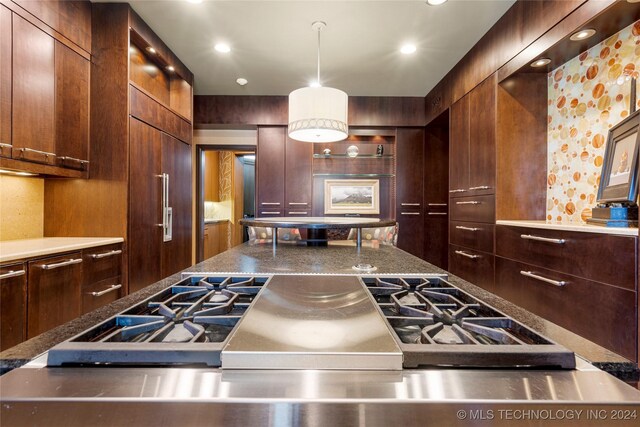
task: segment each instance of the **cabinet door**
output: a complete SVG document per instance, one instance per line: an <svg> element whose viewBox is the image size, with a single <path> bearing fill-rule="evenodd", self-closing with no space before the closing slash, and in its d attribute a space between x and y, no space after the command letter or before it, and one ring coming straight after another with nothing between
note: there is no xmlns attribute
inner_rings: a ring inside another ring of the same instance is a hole
<svg viewBox="0 0 640 427"><path fill-rule="evenodd" d="M58 157L58 165L65 167L83 170L87 168L89 136L89 80L90 62L60 43L56 41L55 48L56 104L55 112L56 124L55 152Z"/></svg>
<svg viewBox="0 0 640 427"><path fill-rule="evenodd" d="M285 162L285 197L286 209L290 209L296 211L310 210L312 202L312 172L313 150L313 144L294 140L286 137Z"/></svg>
<svg viewBox="0 0 640 427"><path fill-rule="evenodd" d="M487 290L492 291L494 287L494 255L453 245L449 245L449 271L454 274L470 282Z"/></svg>
<svg viewBox="0 0 640 427"><path fill-rule="evenodd" d="M5 157L11 157L11 110L12 102L11 98L12 84L12 66L11 62L12 58L12 15L8 8L0 5L0 156Z"/></svg>
<svg viewBox="0 0 640 427"><path fill-rule="evenodd" d="M192 195L191 180L191 153L190 146L167 134L161 133L162 147L162 172L168 176L169 199L167 204L171 209L171 239L162 243L162 278L171 275L191 265L191 207Z"/></svg>
<svg viewBox="0 0 640 427"><path fill-rule="evenodd" d="M424 241L424 248L423 259L432 264L446 270L448 269L448 218L446 212L441 212L427 211L424 223L425 234Z"/></svg>
<svg viewBox="0 0 640 427"><path fill-rule="evenodd" d="M81 314L82 256L79 252L28 262L28 275L29 279L28 294L28 316L27 320L28 330L27 338L31 338L62 324L74 319Z"/></svg>
<svg viewBox="0 0 640 427"><path fill-rule="evenodd" d="M15 264L0 267L0 351L4 350L20 343L26 339L26 268L24 264Z"/></svg>
<svg viewBox="0 0 640 427"><path fill-rule="evenodd" d="M469 189L477 194L495 194L496 144L496 99L497 79L495 74L483 82L469 94L470 127L469 132Z"/></svg>
<svg viewBox="0 0 640 427"><path fill-rule="evenodd" d="M450 127L449 173L449 189L451 196L460 196L465 194L469 187L469 95L467 95L451 106Z"/></svg>
<svg viewBox="0 0 640 427"><path fill-rule="evenodd" d="M204 156L205 160L204 165L204 200L217 202L220 201L219 192L219 151L205 151Z"/></svg>
<svg viewBox="0 0 640 427"><path fill-rule="evenodd" d="M421 211L399 211L397 219L399 229L398 240L397 244L399 248L416 256L421 258L423 257L424 243L424 217Z"/></svg>
<svg viewBox="0 0 640 427"><path fill-rule="evenodd" d="M260 127L258 131L258 137L256 159L256 184L257 216L284 216L285 163L285 141L286 127Z"/></svg>
<svg viewBox="0 0 640 427"><path fill-rule="evenodd" d="M161 176L161 132L137 120L132 118L130 122L130 159L129 198L130 202L129 211L129 293L134 292L161 279L162 220L161 197L162 185Z"/></svg>
<svg viewBox="0 0 640 427"><path fill-rule="evenodd" d="M424 146L424 130L421 128L399 128L397 131L396 177L397 195L397 206L396 211L399 212L410 210L415 211L420 211L423 206L423 180L424 172L423 168Z"/></svg>
<svg viewBox="0 0 640 427"><path fill-rule="evenodd" d="M13 13L13 80L12 130L13 158L23 159L42 163L55 164L55 146L54 142L55 132L54 120L55 104L55 78L54 39L17 15Z"/></svg>

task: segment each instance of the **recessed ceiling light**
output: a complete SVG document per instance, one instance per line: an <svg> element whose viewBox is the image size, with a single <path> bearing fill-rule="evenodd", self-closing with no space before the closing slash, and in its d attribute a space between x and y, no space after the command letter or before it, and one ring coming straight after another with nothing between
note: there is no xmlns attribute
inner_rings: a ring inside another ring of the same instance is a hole
<svg viewBox="0 0 640 427"><path fill-rule="evenodd" d="M531 67L542 67L547 65L552 61L548 58L541 58L535 61L530 64Z"/></svg>
<svg viewBox="0 0 640 427"><path fill-rule="evenodd" d="M230 46L224 43L219 43L214 46L215 50L222 53L229 53L231 50Z"/></svg>
<svg viewBox="0 0 640 427"><path fill-rule="evenodd" d="M405 44L407 45L403 45L400 50L402 54L410 54L415 53L417 49L415 45L411 44Z"/></svg>
<svg viewBox="0 0 640 427"><path fill-rule="evenodd" d="M570 40L575 41L579 41L587 39L591 37L595 34L596 34L596 30L592 29L583 29L579 31L578 31L570 36Z"/></svg>
<svg viewBox="0 0 640 427"><path fill-rule="evenodd" d="M248 84L248 80L244 78L238 78L236 81L237 84L241 86L244 86Z"/></svg>
<svg viewBox="0 0 640 427"><path fill-rule="evenodd" d="M158 53L157 52L152 46L148 46L146 49L149 53L154 54Z"/></svg>
<svg viewBox="0 0 640 427"><path fill-rule="evenodd" d="M322 86L318 81L314 81L310 83L309 86L310 87L314 88L318 88Z"/></svg>
<svg viewBox="0 0 640 427"><path fill-rule="evenodd" d="M169 65L165 67L166 69L167 70L171 72L174 72L175 70L175 68L173 66Z"/></svg>
<svg viewBox="0 0 640 427"><path fill-rule="evenodd" d="M440 5L446 2L448 0L427 0L427 4L432 5L430 6L435 6Z"/></svg>

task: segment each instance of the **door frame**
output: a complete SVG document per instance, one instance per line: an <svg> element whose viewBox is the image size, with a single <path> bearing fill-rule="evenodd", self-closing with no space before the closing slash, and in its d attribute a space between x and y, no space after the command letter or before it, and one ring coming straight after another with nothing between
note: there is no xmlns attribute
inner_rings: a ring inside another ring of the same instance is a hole
<svg viewBox="0 0 640 427"><path fill-rule="evenodd" d="M256 145L218 145L196 144L196 226L196 263L204 261L204 172L204 151L244 151L256 153Z"/></svg>

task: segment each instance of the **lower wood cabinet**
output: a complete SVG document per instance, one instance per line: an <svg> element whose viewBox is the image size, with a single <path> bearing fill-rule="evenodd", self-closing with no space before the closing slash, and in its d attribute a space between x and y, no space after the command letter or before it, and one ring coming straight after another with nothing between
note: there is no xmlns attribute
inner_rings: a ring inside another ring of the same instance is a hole
<svg viewBox="0 0 640 427"><path fill-rule="evenodd" d="M82 313L81 293L82 279L82 264L83 260L81 252L73 252L60 256L50 257L28 262L28 295L27 338L31 338L77 317Z"/></svg>
<svg viewBox="0 0 640 427"><path fill-rule="evenodd" d="M87 313L112 302L122 297L124 292L122 280L122 244L118 244L87 249L83 251L83 273L82 296L82 313Z"/></svg>
<svg viewBox="0 0 640 427"><path fill-rule="evenodd" d="M494 255L489 253L473 250L463 247L453 245L449 245L449 271L454 274L474 284L490 291L494 289Z"/></svg>
<svg viewBox="0 0 640 427"><path fill-rule="evenodd" d="M0 266L0 352L25 340L26 336L26 286L27 270L24 263Z"/></svg>
<svg viewBox="0 0 640 427"><path fill-rule="evenodd" d="M496 283L492 292L548 320L566 328L613 351L631 360L636 360L637 338L637 318L635 314L636 294L629 290L511 260L496 256Z"/></svg>
<svg viewBox="0 0 640 427"><path fill-rule="evenodd" d="M398 210L397 222L398 224L398 247L403 250L410 253L415 256L422 258L424 254L424 216L421 211L406 209Z"/></svg>
<svg viewBox="0 0 640 427"><path fill-rule="evenodd" d="M228 249L227 238L229 223L228 221L206 224L205 223L204 234L204 259L210 258Z"/></svg>

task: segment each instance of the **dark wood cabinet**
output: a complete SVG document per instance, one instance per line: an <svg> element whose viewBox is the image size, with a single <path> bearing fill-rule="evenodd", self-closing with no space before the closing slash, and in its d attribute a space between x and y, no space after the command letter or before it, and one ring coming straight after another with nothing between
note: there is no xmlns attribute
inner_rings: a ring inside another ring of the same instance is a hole
<svg viewBox="0 0 640 427"><path fill-rule="evenodd" d="M92 248L83 250L83 273L82 296L82 312L87 313L112 302L121 297L124 293L122 277L122 261L123 255L122 244L116 244Z"/></svg>
<svg viewBox="0 0 640 427"><path fill-rule="evenodd" d="M285 195L284 199L286 211L301 212L305 212L310 213L312 204L312 176L313 144L294 140L286 136L285 157ZM285 134L287 129L284 129Z"/></svg>
<svg viewBox="0 0 640 427"><path fill-rule="evenodd" d="M0 351L1 351L18 344L26 339L26 288L27 270L25 264L21 264L5 265L0 268Z"/></svg>
<svg viewBox="0 0 640 427"><path fill-rule="evenodd" d="M258 217L267 216L284 216L285 180L285 151L286 127L260 127L258 130L258 136L256 158L256 208Z"/></svg>
<svg viewBox="0 0 640 427"><path fill-rule="evenodd" d="M162 245L162 277L168 276L190 266L191 262L192 204L191 181L191 147L177 139L165 133L161 133L161 165L162 173L167 175L168 183L168 205L171 210L171 240L165 240Z"/></svg>
<svg viewBox="0 0 640 427"><path fill-rule="evenodd" d="M130 168L129 187L130 196L129 221L129 293L134 292L162 278L161 260L162 234L162 208L161 204L162 192L161 147L162 141L161 132L132 117L130 121L130 158L131 164L136 166Z"/></svg>
<svg viewBox="0 0 640 427"><path fill-rule="evenodd" d="M494 254L469 249L461 246L449 245L449 271L454 274L474 284L490 291L493 291L494 285Z"/></svg>
<svg viewBox="0 0 640 427"><path fill-rule="evenodd" d="M424 246L423 259L443 269L448 269L448 230L449 150L449 116L448 111L425 127L425 145L424 162L422 171L424 200L425 205Z"/></svg>
<svg viewBox="0 0 640 427"><path fill-rule="evenodd" d="M11 114L12 102L11 98L12 88L12 13L4 6L0 5L0 156L10 158L12 153L11 130Z"/></svg>
<svg viewBox="0 0 640 427"><path fill-rule="evenodd" d="M424 207L423 180L424 152L424 128L398 128L396 134L396 219L399 227L398 242L398 247L414 255L422 258L424 254Z"/></svg>
<svg viewBox="0 0 640 427"><path fill-rule="evenodd" d="M55 112L55 151L59 167L64 167L83 170L87 168L89 141L89 85L90 63L83 57L56 40L55 45L55 75L56 79Z"/></svg>
<svg viewBox="0 0 640 427"><path fill-rule="evenodd" d="M465 195L469 188L469 130L470 126L469 119L469 100L470 96L466 95L451 106L450 125L449 173L449 192L452 197L461 196Z"/></svg>
<svg viewBox="0 0 640 427"><path fill-rule="evenodd" d="M493 74L469 93L469 112L470 116L469 125L469 190L475 194L495 194L496 170L496 113L497 103L496 99L497 83L497 74Z"/></svg>
<svg viewBox="0 0 640 427"><path fill-rule="evenodd" d="M80 251L28 262L28 295L27 338L31 338L77 317L82 313L81 289L82 285L82 265L83 259Z"/></svg>
<svg viewBox="0 0 640 427"><path fill-rule="evenodd" d="M12 100L12 134L13 158L55 165L55 43L53 38L29 22L14 13L13 18L13 35L12 44L13 66L12 85L13 89Z"/></svg>

